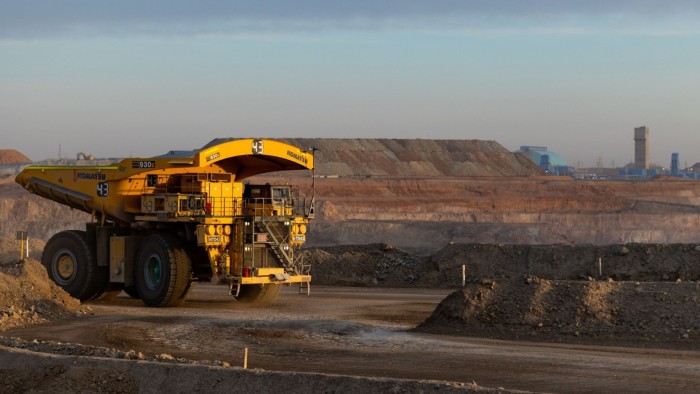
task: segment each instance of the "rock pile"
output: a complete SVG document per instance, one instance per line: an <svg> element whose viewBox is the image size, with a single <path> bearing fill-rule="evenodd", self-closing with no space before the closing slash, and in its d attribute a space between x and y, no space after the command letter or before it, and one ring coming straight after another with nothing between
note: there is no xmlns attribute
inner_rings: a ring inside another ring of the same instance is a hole
<svg viewBox="0 0 700 394"><path fill-rule="evenodd" d="M304 260L312 263L312 273L315 283L327 285L378 286L392 287L401 286L411 286L430 287L421 281L424 271L424 259L419 256L413 255L387 244L373 244L369 245L342 246L306 249L302 252Z"/></svg>
<svg viewBox="0 0 700 394"><path fill-rule="evenodd" d="M317 149L315 155L317 163L322 163L316 171L320 175L357 176L365 177L378 176L399 176L422 177L449 176L524 176L543 175L542 170L534 163L521 154L510 152L496 141L468 140L393 139L366 139L299 138L283 140L293 145L309 149L313 147Z"/></svg>
<svg viewBox="0 0 700 394"><path fill-rule="evenodd" d="M590 277L597 280L634 281L659 281L668 282L700 280L700 247L695 244L657 244L595 245L516 245L494 244L455 244L447 246L433 255L425 256L382 244L309 248L302 251L305 261L312 264L313 283L327 285L448 288L462 286L462 265L466 266L467 280L476 281L483 279L519 279L530 275L549 280L586 280Z"/></svg>
<svg viewBox="0 0 700 394"><path fill-rule="evenodd" d="M8 263L0 264L0 332L10 328L18 327L50 321L56 319L82 315L91 313L90 308L81 306L79 301L71 297L61 288L49 280L45 269L38 261L31 259L20 261L15 261Z"/></svg>
<svg viewBox="0 0 700 394"><path fill-rule="evenodd" d="M531 276L523 279L482 280L450 294L416 330L421 332L468 336L483 336L493 338L604 344L608 342L620 345L630 344L643 347L665 347L700 350L700 317L697 313L697 306L700 299L700 283L694 282L616 282L612 280L604 281L564 281L546 280Z"/></svg>

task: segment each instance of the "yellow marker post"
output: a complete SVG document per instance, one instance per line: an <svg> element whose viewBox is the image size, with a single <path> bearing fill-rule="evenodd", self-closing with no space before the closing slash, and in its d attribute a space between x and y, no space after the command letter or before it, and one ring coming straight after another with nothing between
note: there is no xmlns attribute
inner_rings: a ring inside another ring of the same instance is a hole
<svg viewBox="0 0 700 394"><path fill-rule="evenodd" d="M18 260L22 261L25 257L25 240L28 240L27 233L26 231L17 231L16 233L16 237L20 242L20 259ZM27 253L28 251L28 244L27 246Z"/></svg>

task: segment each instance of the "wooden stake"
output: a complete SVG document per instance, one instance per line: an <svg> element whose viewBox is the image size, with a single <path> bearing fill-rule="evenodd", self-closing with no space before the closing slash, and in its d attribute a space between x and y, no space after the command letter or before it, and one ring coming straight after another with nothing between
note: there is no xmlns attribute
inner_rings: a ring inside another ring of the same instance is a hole
<svg viewBox="0 0 700 394"><path fill-rule="evenodd" d="M462 287L464 288L466 285L466 265L463 264L462 267Z"/></svg>
<svg viewBox="0 0 700 394"><path fill-rule="evenodd" d="M248 361L248 347L244 348L244 361L243 368L246 369L247 369Z"/></svg>
<svg viewBox="0 0 700 394"><path fill-rule="evenodd" d="M16 234L16 238L20 243L20 261L21 261L25 260L25 254L27 259L29 256L29 242L28 232L24 231L17 231ZM25 247L25 241L26 243L26 250Z"/></svg>

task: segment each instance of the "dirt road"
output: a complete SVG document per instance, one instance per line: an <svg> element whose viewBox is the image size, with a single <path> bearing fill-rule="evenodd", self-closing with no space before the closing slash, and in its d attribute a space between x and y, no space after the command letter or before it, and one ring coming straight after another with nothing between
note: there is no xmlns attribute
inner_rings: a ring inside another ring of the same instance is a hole
<svg viewBox="0 0 700 394"><path fill-rule="evenodd" d="M549 344L465 338L411 333L406 331L428 317L438 303L448 294L449 290L336 288L314 287L311 297L296 294L296 288L287 288L275 304L264 309L248 309L230 299L224 287L200 285L183 307L162 309L146 308L137 300L119 297L111 302L95 302L90 304L96 315L5 332L6 336L77 343L150 353L166 353L191 359L224 360L234 365L242 365L244 347L249 347L249 367L270 370L331 373L351 375L443 380L470 383L474 381L482 386L538 391L595 392L607 391L626 392L696 392L700 382L700 352Z"/></svg>

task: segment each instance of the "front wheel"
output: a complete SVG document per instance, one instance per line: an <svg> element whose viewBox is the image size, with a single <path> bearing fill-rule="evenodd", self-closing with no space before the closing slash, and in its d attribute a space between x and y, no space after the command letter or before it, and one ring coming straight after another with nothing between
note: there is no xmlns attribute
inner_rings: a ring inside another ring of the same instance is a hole
<svg viewBox="0 0 700 394"><path fill-rule="evenodd" d="M40 260L45 267L50 278L73 297L83 301L91 299L103 290L108 279L101 268L97 266L95 246L88 244L85 231L70 231L57 232L47 243Z"/></svg>
<svg viewBox="0 0 700 394"><path fill-rule="evenodd" d="M182 246L180 239L173 235L167 234L154 234L144 239L138 250L135 276L138 295L147 306L162 307L179 305L184 300L191 274L191 265L187 254Z"/></svg>

